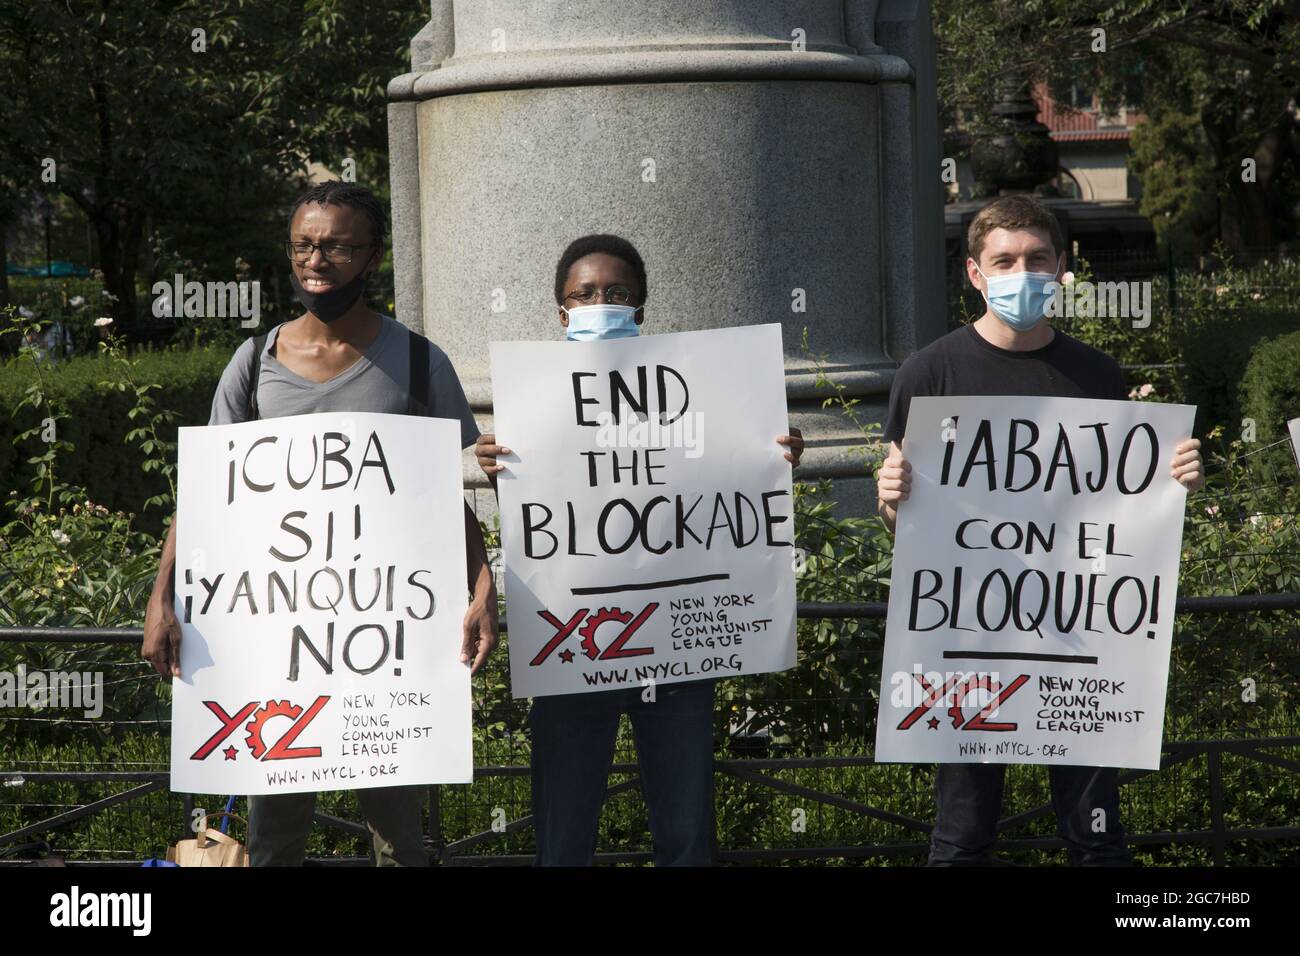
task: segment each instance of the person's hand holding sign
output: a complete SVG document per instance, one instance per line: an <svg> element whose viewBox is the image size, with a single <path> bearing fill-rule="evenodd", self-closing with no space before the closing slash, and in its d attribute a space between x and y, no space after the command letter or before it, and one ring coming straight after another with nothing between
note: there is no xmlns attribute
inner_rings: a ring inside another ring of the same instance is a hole
<svg viewBox="0 0 1300 956"><path fill-rule="evenodd" d="M468 581L471 598L463 620L463 641L460 657L461 664L471 664L471 676L476 674L498 642L498 596L493 573L477 517L466 501L464 508Z"/></svg>
<svg viewBox="0 0 1300 956"><path fill-rule="evenodd" d="M878 470L876 475L878 494L878 513L891 533L895 530L898 505L909 497L911 483L911 467L904 457L901 449L897 443L891 442L889 455Z"/></svg>
<svg viewBox="0 0 1300 956"><path fill-rule="evenodd" d="M777 443L790 449L784 455L785 459L790 462L793 469L798 467L805 445L800 428L790 428L791 434L781 436L776 439Z"/></svg>
<svg viewBox="0 0 1300 956"><path fill-rule="evenodd" d="M500 455L510 455L510 448L496 444L495 434L489 433L480 435L475 444L475 452L479 465L486 475L495 483L495 475L506 468L503 464L498 464L496 459Z"/></svg>
<svg viewBox="0 0 1300 956"><path fill-rule="evenodd" d="M1201 441L1194 439L1187 439L1176 446L1175 455L1171 462L1171 476L1184 485L1188 492L1195 492L1204 486L1205 478L1202 460L1199 450Z"/></svg>
<svg viewBox="0 0 1300 956"><path fill-rule="evenodd" d="M174 596L173 579L175 568L175 547L176 521L173 517L164 543L159 570L146 610L141 649L141 656L150 662L163 680L167 681L180 676L180 650L182 631L173 609Z"/></svg>
<svg viewBox="0 0 1300 956"><path fill-rule="evenodd" d="M147 606L144 625L141 656L151 663L162 679L167 680L180 676L180 654L181 630L170 601L163 599L151 599Z"/></svg>
<svg viewBox="0 0 1300 956"><path fill-rule="evenodd" d="M471 662L471 676L476 673L498 643L498 605L496 592L494 586L488 594L475 594L467 609L464 621L464 638L460 659L462 664Z"/></svg>

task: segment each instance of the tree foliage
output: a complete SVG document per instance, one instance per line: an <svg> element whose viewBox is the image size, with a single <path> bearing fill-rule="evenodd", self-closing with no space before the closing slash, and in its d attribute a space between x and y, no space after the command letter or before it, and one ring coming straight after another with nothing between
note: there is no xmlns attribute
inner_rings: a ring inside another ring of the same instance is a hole
<svg viewBox="0 0 1300 956"><path fill-rule="evenodd" d="M1234 248L1270 246L1296 235L1296 205L1300 198L1300 133L1296 105L1300 89L1300 2L1294 0L934 0L934 14L939 50L939 93L949 131L958 125L978 136L996 129L993 92L1008 75L1046 84L1057 103L1069 105L1073 87L1097 92L1106 111L1127 104L1146 112L1150 124L1134 141L1133 171L1157 194L1143 212L1179 220L1174 225L1205 243L1217 236ZM1242 176L1245 160L1253 161L1253 183Z"/></svg>
<svg viewBox="0 0 1300 956"><path fill-rule="evenodd" d="M118 326L129 330L137 316L135 278L154 251L146 244L150 225L184 256L223 270L233 269L233 254L270 256L283 233L282 206L310 158L337 169L351 156L362 174L382 172L386 144L385 83L405 70L406 48L427 14L419 0L73 0L33 7L21 0L0 0L0 66L7 78L6 96L0 100L0 180L16 188L57 190L77 204L95 230L99 262ZM254 236L266 236L265 245L249 249Z"/></svg>

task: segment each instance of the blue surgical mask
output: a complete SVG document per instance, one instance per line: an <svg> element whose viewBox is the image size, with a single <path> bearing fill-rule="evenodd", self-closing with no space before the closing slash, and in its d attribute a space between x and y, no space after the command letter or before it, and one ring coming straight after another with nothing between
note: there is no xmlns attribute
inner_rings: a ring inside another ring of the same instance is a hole
<svg viewBox="0 0 1300 956"><path fill-rule="evenodd" d="M637 308L627 305L595 304L563 310L568 314L567 339L578 341L590 341L623 338L637 336L640 332L635 320Z"/></svg>
<svg viewBox="0 0 1300 956"><path fill-rule="evenodd" d="M1010 327L1021 332L1030 330L1044 318L1048 305L1057 291L1056 274L1025 272L1001 275L987 276L976 266L978 273L986 279L987 289L985 296L994 314Z"/></svg>

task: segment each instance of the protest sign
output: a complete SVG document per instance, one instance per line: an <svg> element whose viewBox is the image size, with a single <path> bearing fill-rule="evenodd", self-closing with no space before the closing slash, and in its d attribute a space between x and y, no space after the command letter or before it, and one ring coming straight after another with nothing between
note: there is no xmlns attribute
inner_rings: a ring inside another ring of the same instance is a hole
<svg viewBox="0 0 1300 956"><path fill-rule="evenodd" d="M775 439L788 432L780 325L768 325L593 342L492 343L491 350L496 438L513 453L499 459L508 469L498 476L513 695L519 697L585 692L783 670L795 661L794 531L790 466Z"/></svg>
<svg viewBox="0 0 1300 956"><path fill-rule="evenodd" d="M902 453L912 467L912 493L898 510L877 731L877 761L1033 763L1158 768L1186 490L1169 474L1175 446L1191 434L1193 406L1035 397L915 397L910 406Z"/></svg>
<svg viewBox="0 0 1300 956"><path fill-rule="evenodd" d="M181 792L261 794L471 781L472 773L469 673L459 660L467 595L459 422L390 414L306 414L180 431L175 604L182 630L181 677L173 680L171 788Z"/></svg>

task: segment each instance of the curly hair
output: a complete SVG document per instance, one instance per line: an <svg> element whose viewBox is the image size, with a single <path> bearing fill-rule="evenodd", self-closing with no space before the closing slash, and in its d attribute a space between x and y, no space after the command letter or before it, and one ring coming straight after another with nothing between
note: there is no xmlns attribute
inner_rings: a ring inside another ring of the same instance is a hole
<svg viewBox="0 0 1300 956"><path fill-rule="evenodd" d="M290 226L299 208L308 203L331 204L350 206L361 211L371 223L373 243L377 246L382 244L386 234L385 217L383 207L377 197L368 189L353 183L346 183L336 180L321 183L311 188L297 198L293 204L289 214Z"/></svg>
<svg viewBox="0 0 1300 956"><path fill-rule="evenodd" d="M554 292L557 304L563 305L564 299L564 289L570 269L574 263L588 255L602 253L622 260L633 269L640 287L640 296L643 303L648 294L646 271L642 258L633 245L623 238L608 234L595 234L582 237L570 243L561 256L556 267Z"/></svg>

